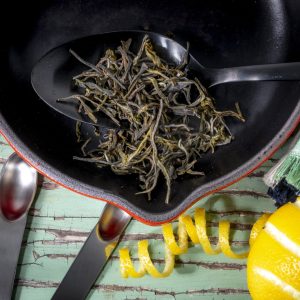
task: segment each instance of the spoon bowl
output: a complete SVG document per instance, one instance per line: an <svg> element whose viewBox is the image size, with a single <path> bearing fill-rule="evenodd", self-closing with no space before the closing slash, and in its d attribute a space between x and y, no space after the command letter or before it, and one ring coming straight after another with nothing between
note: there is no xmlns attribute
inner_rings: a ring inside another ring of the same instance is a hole
<svg viewBox="0 0 300 300"><path fill-rule="evenodd" d="M72 50L85 60L93 64L95 64L108 48L115 48L119 46L121 40L125 41L131 37L132 41L130 50L136 54L146 33L148 35L155 47L155 52L169 64L178 65L181 63L186 55L186 48L175 40L160 34L152 32L136 31L125 31L121 32L113 32L97 35L89 36L66 43L51 50L47 53L37 62L32 71L31 76L31 83L38 96L54 109L70 118L83 122L95 124L90 118L83 114L78 112L78 105L75 103L67 103L57 102L58 99L70 96L77 93L72 84L72 78L88 68L73 57L70 52L70 48ZM232 82L253 81L294 80L300 80L300 62L290 63L247 66L226 68L206 68L190 54L187 69L192 71L193 76L198 77L205 87L211 87L219 84ZM110 119L100 114L97 118L97 125L110 128L115 128L116 126Z"/></svg>
<svg viewBox="0 0 300 300"><path fill-rule="evenodd" d="M0 263L0 268L1 272L0 281L0 299L11 299L11 297L18 259L25 227L27 218L27 214L36 193L38 175L35 169L34 169L27 164L15 153L8 158L1 171L0 176Z"/></svg>
<svg viewBox="0 0 300 300"><path fill-rule="evenodd" d="M14 153L8 159L4 165L1 171L0 178L0 206L2 214L8 221L13 221L17 220L27 213L31 205L35 195L37 187L37 183L38 175L35 169L31 167L22 160L18 155Z"/></svg>
<svg viewBox="0 0 300 300"><path fill-rule="evenodd" d="M104 208L101 216L98 223L98 236L101 240L106 241L110 241L114 240L120 236L120 235L128 224L131 218L131 216L124 211L115 206L108 204L106 204Z"/></svg>
<svg viewBox="0 0 300 300"><path fill-rule="evenodd" d="M42 57L35 65L31 73L31 83L38 96L54 109L59 112L71 118L82 122L94 124L87 116L78 112L78 107L76 103L66 103L58 102L57 100L77 93L72 84L72 78L88 68L79 62L76 58L71 55L70 49L86 60L95 64L108 48L117 48L122 40L132 39L130 50L137 53L146 32L140 31L127 31L125 32L114 32L97 35L89 36L66 43L51 50ZM147 32L148 36L155 45L155 49L159 55L169 63L177 65L181 62L186 52L185 48L178 43L167 37L157 33ZM113 128L117 126L110 119L100 114L97 118L98 122L97 124L104 127Z"/></svg>

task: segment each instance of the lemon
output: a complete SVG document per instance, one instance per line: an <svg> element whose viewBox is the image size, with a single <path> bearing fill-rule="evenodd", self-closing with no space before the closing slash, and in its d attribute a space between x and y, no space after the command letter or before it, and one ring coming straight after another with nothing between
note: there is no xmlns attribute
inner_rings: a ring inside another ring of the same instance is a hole
<svg viewBox="0 0 300 300"><path fill-rule="evenodd" d="M283 206L270 216L263 229L252 244L248 258L247 269L247 273L248 287L251 295L254 300L262 300L266 299L279 300L300 299L300 198L294 203L289 203Z"/></svg>

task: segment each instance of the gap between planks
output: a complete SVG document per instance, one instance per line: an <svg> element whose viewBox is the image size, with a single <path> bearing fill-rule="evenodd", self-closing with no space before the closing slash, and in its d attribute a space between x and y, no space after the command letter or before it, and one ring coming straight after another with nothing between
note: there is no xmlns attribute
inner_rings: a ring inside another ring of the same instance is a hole
<svg viewBox="0 0 300 300"><path fill-rule="evenodd" d="M90 232L91 231L86 231L68 230L51 228L47 227L48 228L40 227L31 227L33 226L27 227L26 225L26 230L31 231L38 231L38 230L47 232L54 235L58 237L75 236L87 236ZM253 224L247 224L232 222L230 222L230 228L235 230L244 231L248 231L252 229ZM216 222L206 221L206 227L209 228L218 228L219 226L219 222ZM158 230L161 227L157 227Z"/></svg>
<svg viewBox="0 0 300 300"><path fill-rule="evenodd" d="M212 262L206 262L190 260L185 260L178 257L175 261L176 266L192 265L201 267L206 269L215 270L242 270L246 269L246 264L242 263L243 264L235 263ZM25 263L28 264L35 264L40 265L37 262L39 259L46 258L54 260L59 259L64 259L68 260L71 259L75 259L77 255L75 254L38 254L34 249L33 251L34 263ZM165 259L151 258L152 262L156 264L165 264ZM119 261L119 255L114 255L109 258L109 262L112 261ZM136 257L131 257L133 262L139 262L139 259ZM24 264L20 264L21 266Z"/></svg>
<svg viewBox="0 0 300 300"><path fill-rule="evenodd" d="M180 292L169 291L165 291L152 288L136 286L119 285L113 284L109 285L105 284L95 284L91 290L98 290L108 292L119 292L119 291L123 292L127 291L138 292L142 293L143 292L148 292L158 296L167 295L174 297L180 295L200 295L211 294L226 295L249 294L249 291L245 289L227 288L217 288L201 289L197 290L197 289L188 290ZM15 279L15 286L23 287L36 288L56 288L59 286L59 282L47 281L40 281L20 279Z"/></svg>
<svg viewBox="0 0 300 300"><path fill-rule="evenodd" d="M23 241L22 246L25 247L29 245L35 245L36 243L40 243L44 245L62 245L73 244L84 243L89 234L90 233L81 233L81 235L79 236L71 236L59 237L53 240L36 240L28 242L27 241ZM120 241L120 242L131 241L138 241L146 239L149 240L159 240L163 241L163 235L154 233L148 234L143 234L140 233L136 234L125 234ZM246 241L240 241L232 240L234 241L230 241L230 244L234 246L247 246L248 244L248 240ZM217 245L218 241L218 237L209 237L209 239L212 245Z"/></svg>

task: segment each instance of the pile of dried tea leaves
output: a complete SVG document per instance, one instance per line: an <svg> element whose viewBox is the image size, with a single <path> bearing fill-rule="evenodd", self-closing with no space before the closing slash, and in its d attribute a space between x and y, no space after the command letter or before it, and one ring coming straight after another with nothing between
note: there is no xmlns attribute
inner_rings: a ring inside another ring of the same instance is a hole
<svg viewBox="0 0 300 300"><path fill-rule="evenodd" d="M76 101L81 112L86 114L92 121L97 122L95 114L100 111L109 118L117 125L117 129L108 130L105 141L99 144L97 148L85 153L85 157L73 157L77 159L95 163L100 167L109 167L117 174L137 174L139 179L141 192L147 194L149 200L161 174L165 180L167 188L165 203L169 202L171 191L172 181L183 174L204 175L201 171L193 169L202 154L210 150L214 151L215 147L229 143L233 138L224 121L224 116L230 116L244 121L243 117L237 104L237 112L231 111L217 111L214 106L214 101L208 94L197 78L192 79L187 77L186 65L188 56L179 66L172 66L163 61L156 53L150 40L146 34L137 54L131 53L130 48L131 40L124 42L115 50L109 49L95 66L85 61L72 51L71 52L80 62L86 65L89 69L73 78L74 82L83 92L59 101ZM78 126L77 133L81 134Z"/></svg>

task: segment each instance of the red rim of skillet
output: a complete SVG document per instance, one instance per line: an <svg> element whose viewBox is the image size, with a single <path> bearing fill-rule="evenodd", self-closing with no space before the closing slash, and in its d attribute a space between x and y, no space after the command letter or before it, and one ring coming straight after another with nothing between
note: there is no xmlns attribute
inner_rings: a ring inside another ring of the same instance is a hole
<svg viewBox="0 0 300 300"><path fill-rule="evenodd" d="M16 136L6 123L3 118L0 118L0 132L11 146L23 159L40 173L60 185L70 190L91 198L104 201L116 206L125 211L133 217L143 223L155 226L174 220L185 211L198 201L208 195L218 191L236 182L251 173L263 163L270 158L287 139L300 123L300 100L293 113L283 127L267 146L266 146L250 160L235 170L219 178L200 187L193 192L179 205L173 210L166 213L154 214L148 213L136 207L126 200L111 194L105 193L97 193L88 186L79 181L66 176L60 172L55 170L46 162L42 160L28 149Z"/></svg>

